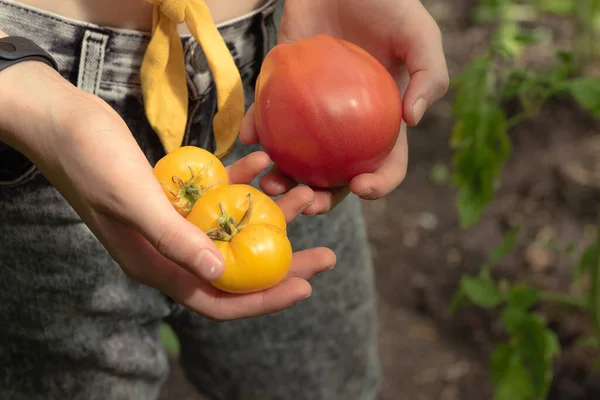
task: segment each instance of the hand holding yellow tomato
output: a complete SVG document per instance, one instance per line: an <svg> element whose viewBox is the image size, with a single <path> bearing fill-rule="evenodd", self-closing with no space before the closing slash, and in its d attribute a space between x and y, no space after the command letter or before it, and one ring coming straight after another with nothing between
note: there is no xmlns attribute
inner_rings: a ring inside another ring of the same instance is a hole
<svg viewBox="0 0 600 400"><path fill-rule="evenodd" d="M218 279L211 282L215 287L230 293L246 293L263 290L272 287L285 278L292 263L292 247L286 233L286 221L283 212L272 199L252 186L241 184L222 187L211 191L198 199L187 219L200 228L212 239L225 259L225 273Z"/></svg>
<svg viewBox="0 0 600 400"><path fill-rule="evenodd" d="M262 315L282 310L309 296L312 290L308 280L317 274L330 269L335 265L336 256L329 248L320 247L291 253L291 262L263 264L261 268L268 273L254 276L243 284L227 273L211 282L199 278L176 265L162 270L160 274L154 274L155 280L153 287L166 288L165 292L176 301L211 319L228 320ZM284 226L293 220L314 202L315 191L305 186L297 186L275 200L250 186L253 200L252 211L243 235L237 232L237 239L226 243L217 244L214 228L225 228L218 222L224 222L223 213L227 214L227 220L232 217L235 225L241 223L248 208L248 189L242 190L242 196L235 195L236 202L214 202L212 192L233 186L227 193L240 190L237 186L246 186L271 164L267 153L257 151L226 167L229 184L216 186L202 192L194 202L198 209L211 210L213 217L209 226L204 226L221 251L221 246L229 249L235 257L235 268L225 268L234 273L247 264L241 254L257 255L252 252L252 246L246 246L262 236L263 222L272 221L274 226L279 228L284 234L274 237L273 241L288 242ZM181 173L182 169L166 170L166 178ZM283 260L288 260L291 250L280 252ZM196 165L192 159L183 161L184 165ZM229 294L216 286L233 291ZM256 265L258 259L265 259L261 256L253 259ZM287 246L278 245L279 252ZM268 288L256 291L259 286ZM268 227L269 231L276 232L274 228ZM205 204L213 205L205 208ZM174 152L164 157L170 157Z"/></svg>

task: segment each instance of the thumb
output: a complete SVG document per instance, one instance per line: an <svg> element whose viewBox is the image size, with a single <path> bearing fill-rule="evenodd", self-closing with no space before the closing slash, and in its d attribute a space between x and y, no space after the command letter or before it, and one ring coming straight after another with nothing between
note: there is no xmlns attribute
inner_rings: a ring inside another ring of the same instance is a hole
<svg viewBox="0 0 600 400"><path fill-rule="evenodd" d="M446 94L449 84L449 76L445 57L440 29L432 17L420 2L415 2L414 6L409 8L405 16L407 23L402 26L396 36L394 45L396 54L405 64L410 75L410 79L404 95L404 120L410 127L418 124L426 111L431 105Z"/></svg>
<svg viewBox="0 0 600 400"><path fill-rule="evenodd" d="M142 200L138 199L133 207L135 211L129 215L129 220L146 239L165 257L184 268L199 278L210 281L217 279L223 274L225 266L223 258L216 246L208 236L200 229L181 216L174 208L164 194L158 183L149 180L149 184L152 188L150 195L146 196Z"/></svg>

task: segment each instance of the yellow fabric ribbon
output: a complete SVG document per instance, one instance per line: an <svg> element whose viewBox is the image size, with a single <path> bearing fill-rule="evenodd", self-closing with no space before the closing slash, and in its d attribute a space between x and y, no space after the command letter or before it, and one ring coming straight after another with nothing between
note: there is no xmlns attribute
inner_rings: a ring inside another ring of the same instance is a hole
<svg viewBox="0 0 600 400"><path fill-rule="evenodd" d="M213 20L209 9L203 0L146 0L154 4L152 36L144 57L141 69L141 80L145 111L148 121L159 137L166 151L169 152L181 146L187 122L188 104L188 93L183 48L176 26L185 21L194 37L203 49L216 85L218 110L212 122L216 140L215 156L223 157L231 150L238 136L242 118L245 111L243 89L240 74L228 49Z"/></svg>

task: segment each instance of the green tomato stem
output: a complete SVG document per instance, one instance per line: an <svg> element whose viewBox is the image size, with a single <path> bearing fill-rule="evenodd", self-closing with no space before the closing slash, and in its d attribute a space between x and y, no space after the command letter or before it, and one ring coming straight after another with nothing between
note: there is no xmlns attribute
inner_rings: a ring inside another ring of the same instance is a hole
<svg viewBox="0 0 600 400"><path fill-rule="evenodd" d="M253 211L253 203L252 196L249 192L248 196L248 207L239 222L236 222L233 217L228 216L221 203L218 204L221 214L218 219L218 223L220 226L205 233L213 240L226 241L231 241L235 235L237 235L242 229L248 225Z"/></svg>

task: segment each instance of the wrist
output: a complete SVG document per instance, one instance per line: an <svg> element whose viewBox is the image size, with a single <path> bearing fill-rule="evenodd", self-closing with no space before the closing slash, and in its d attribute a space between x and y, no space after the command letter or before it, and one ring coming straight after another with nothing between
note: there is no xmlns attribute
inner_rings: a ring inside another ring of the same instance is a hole
<svg viewBox="0 0 600 400"><path fill-rule="evenodd" d="M0 141L4 142L13 147L31 159L43 151L43 147L48 145L54 132L56 132L56 111L75 88L50 66L38 61L24 61L0 71L0 110L4 110L0 115Z"/></svg>

